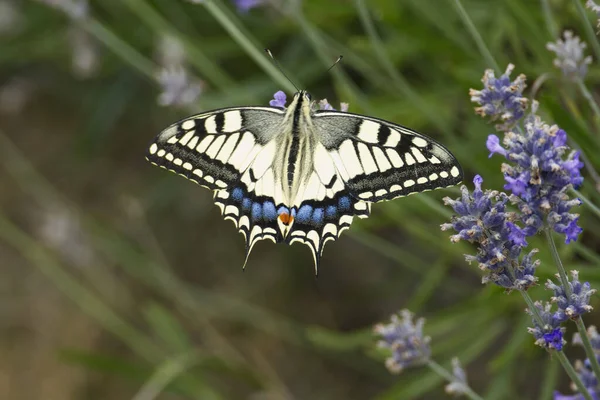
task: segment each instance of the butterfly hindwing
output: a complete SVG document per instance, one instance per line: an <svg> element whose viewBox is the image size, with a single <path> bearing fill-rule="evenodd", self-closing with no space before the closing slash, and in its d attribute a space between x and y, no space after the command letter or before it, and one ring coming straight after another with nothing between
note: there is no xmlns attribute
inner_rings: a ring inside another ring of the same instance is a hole
<svg viewBox="0 0 600 400"><path fill-rule="evenodd" d="M349 193L330 156L322 144L318 143L312 150L312 170L306 182L298 192L292 213L294 223L291 230L286 239L287 243L299 242L309 246L317 268L326 242L336 240L344 230L349 228L355 216L362 218L368 217L370 213L370 204L354 197Z"/></svg>
<svg viewBox="0 0 600 400"><path fill-rule="evenodd" d="M376 202L393 199L411 194L455 185L462 180L462 170L454 156L442 145L430 138L404 127L381 120L349 113L324 111L315 113L313 120L321 141L333 160L337 171L344 181L349 193L359 199L370 202Z"/></svg>

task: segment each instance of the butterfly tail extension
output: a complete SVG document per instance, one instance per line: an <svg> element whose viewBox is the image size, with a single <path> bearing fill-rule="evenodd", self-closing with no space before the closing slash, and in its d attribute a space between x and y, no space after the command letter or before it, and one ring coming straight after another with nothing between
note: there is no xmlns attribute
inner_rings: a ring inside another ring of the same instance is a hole
<svg viewBox="0 0 600 400"><path fill-rule="evenodd" d="M337 240L344 231L350 228L354 217L367 218L370 214L370 203L355 199L344 191L336 193L332 198L327 198L320 201L305 201L297 210L293 209L294 223L288 235L285 239L286 243L291 244L298 242L307 245L311 251L315 267L315 274L317 272L326 242Z"/></svg>

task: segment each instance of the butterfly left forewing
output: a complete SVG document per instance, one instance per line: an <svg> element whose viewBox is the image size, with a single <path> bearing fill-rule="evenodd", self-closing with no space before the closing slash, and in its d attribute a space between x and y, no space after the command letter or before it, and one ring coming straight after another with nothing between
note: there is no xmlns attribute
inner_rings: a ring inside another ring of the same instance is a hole
<svg viewBox="0 0 600 400"><path fill-rule="evenodd" d="M337 171L344 181L349 193L358 199L369 202L376 202L393 199L415 193L457 185L462 179L462 170L456 158L443 146L431 138L401 126L386 121L354 114L330 111L316 112L313 120L320 139L333 161Z"/></svg>
<svg viewBox="0 0 600 400"><path fill-rule="evenodd" d="M165 168L214 191L214 201L219 207L225 219L232 220L236 227L245 236L247 256L257 240L269 239L277 243L283 239L277 227L275 208L281 200L274 181L273 164L276 151L274 138L282 130L283 113L281 109L269 107L240 107L212 111L186 118L170 126L158 135L148 149L146 157L151 163Z"/></svg>
<svg viewBox="0 0 600 400"><path fill-rule="evenodd" d="M258 154L274 137L283 118L283 113L280 109L269 107L238 107L211 111L186 118L170 126L159 134L148 148L146 159L154 164L181 175L212 190L223 189L240 180L243 174Z"/></svg>

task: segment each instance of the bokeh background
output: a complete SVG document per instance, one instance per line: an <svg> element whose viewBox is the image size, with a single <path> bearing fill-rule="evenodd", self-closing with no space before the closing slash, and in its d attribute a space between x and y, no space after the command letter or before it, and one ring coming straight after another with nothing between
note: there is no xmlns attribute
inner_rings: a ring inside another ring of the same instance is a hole
<svg viewBox="0 0 600 400"><path fill-rule="evenodd" d="M295 91L262 51L270 48L294 84L331 103L350 102L350 111L390 120L424 132L444 143L462 163L469 186L475 173L483 175L486 187L502 189L501 157L488 158L485 141L494 128L474 114L467 89L478 88L485 68L495 68L498 77L510 62L529 78L527 94L541 101L541 114L567 131L574 147L582 147L588 163L581 192L597 204L600 199L594 168L600 167L598 126L582 94L552 66L553 54L544 47L568 28L582 37L592 55L596 15L583 10L584 0L355 0L257 1L221 1L147 0L0 0L0 399L34 399L438 399L444 396L442 379L425 367L393 376L383 366L384 355L377 352L371 326L404 307L426 318L425 333L432 337L433 357L446 367L453 356L460 357L474 389L489 399L549 399L554 388L568 392L568 381L555 359L533 344L521 297L481 283L481 271L463 260L470 246L451 243L439 227L452 216L440 199L460 193L456 187L376 205L371 218L354 222L352 229L326 248L317 279L308 248L259 242L243 272L244 242L231 223L223 220L208 191L144 161L145 150L156 134L175 120L196 112L232 105L266 105L276 90ZM558 248L568 269L580 269L581 278L599 287L598 217L582 205L580 241ZM540 237L531 241L540 250L540 282L552 275L551 257ZM592 93L600 78L595 59L585 80ZM535 300L551 297L542 284L530 292ZM567 348L570 359L583 357L580 348ZM325 72L341 53L344 61L329 72ZM600 322L597 314L589 315L587 325Z"/></svg>

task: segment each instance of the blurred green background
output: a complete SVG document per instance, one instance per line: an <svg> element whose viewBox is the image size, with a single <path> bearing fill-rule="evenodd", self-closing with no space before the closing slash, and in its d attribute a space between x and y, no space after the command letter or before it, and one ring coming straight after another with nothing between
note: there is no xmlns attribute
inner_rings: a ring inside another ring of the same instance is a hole
<svg viewBox="0 0 600 400"><path fill-rule="evenodd" d="M488 399L549 399L553 389L568 391L568 380L554 359L533 344L521 296L482 286L479 269L463 260L470 247L451 243L439 227L452 215L440 199L459 194L457 187L375 205L371 219L359 221L326 250L316 279L309 250L302 246L279 246L260 241L243 272L244 242L231 223L223 221L208 191L144 161L145 148L159 131L181 117L213 108L237 105L266 105L276 90L294 91L262 51L268 46L296 85L336 105L349 101L350 111L390 120L431 135L449 147L464 167L468 186L477 172L485 178L484 187L502 189L499 157L489 159L484 140L495 129L474 114L467 89L480 87L484 69L495 68L498 77L510 62L528 76L528 97L533 85L545 120L558 123L587 157L583 195L600 204L596 168L600 167L598 126L584 97L552 67L553 54L544 47L568 27L589 43L588 54L596 55L595 16L582 10L583 1L551 0L342 0L266 1L244 13L231 1L125 0L71 1L0 0L0 319L0 399L442 399L443 381L428 369L412 369L399 376L390 376L373 344L372 326L403 307L427 318L425 333L431 336L434 359L448 367L453 356L460 356L473 388ZM579 211L584 232L579 241L559 249L567 268L581 270L581 278L599 286L598 217L583 205ZM541 238L533 238L532 245L541 249L540 283L553 274L552 259ZM600 79L596 56L585 82L593 93ZM542 284L530 292L534 299L550 299ZM329 73L324 72L341 53L345 59ZM580 349L567 348L569 358L583 357ZM597 314L589 315L587 325L600 323Z"/></svg>

